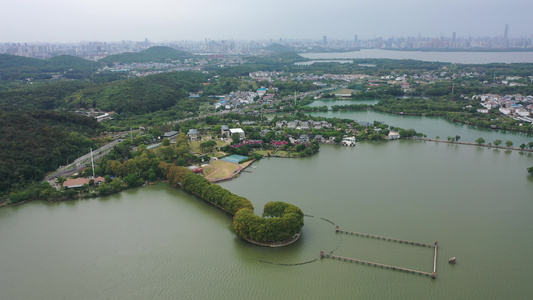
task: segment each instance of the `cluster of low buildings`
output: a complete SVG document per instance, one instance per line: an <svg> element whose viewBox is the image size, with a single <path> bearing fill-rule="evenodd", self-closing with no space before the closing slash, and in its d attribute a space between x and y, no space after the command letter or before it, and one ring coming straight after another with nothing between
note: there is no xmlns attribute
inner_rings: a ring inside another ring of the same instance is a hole
<svg viewBox="0 0 533 300"><path fill-rule="evenodd" d="M274 99L275 94L268 93L267 88L262 87L253 92L248 91L244 92L241 91L233 92L227 95L218 96L218 101L214 105L215 109L220 109L230 110L245 106L253 103L259 100L263 102L268 102ZM271 89L276 93L277 89Z"/></svg>
<svg viewBox="0 0 533 300"><path fill-rule="evenodd" d="M519 94L502 96L497 94L485 94L481 95L476 95L471 98L479 100L484 108L482 109L478 109L478 112L487 113L492 109L498 109L503 114L524 122L533 123L532 112L533 114L533 96L530 95L526 96Z"/></svg>
<svg viewBox="0 0 533 300"><path fill-rule="evenodd" d="M256 71L258 72L253 72L249 73L250 78L251 78L257 81L265 81L272 82L273 80L273 78L280 76L281 72L277 72L273 71L274 72L262 71Z"/></svg>
<svg viewBox="0 0 533 300"><path fill-rule="evenodd" d="M220 96L218 102L214 103L215 109L221 108L228 110L247 105L253 103L254 101L260 95L256 92L246 92L236 91L238 92L233 92L228 95Z"/></svg>
<svg viewBox="0 0 533 300"><path fill-rule="evenodd" d="M370 77L370 75L360 74L324 74L320 75L311 73L300 73L296 74L292 73L282 73L276 72L276 78L274 78L283 82L289 80L289 79L297 81L313 81L314 83L318 83L322 81L329 81L334 80L332 81L350 82L365 79ZM250 77L254 78L251 74Z"/></svg>
<svg viewBox="0 0 533 300"><path fill-rule="evenodd" d="M244 130L241 128L230 128L226 125L221 125L221 130L220 135L225 138L230 138L236 134L238 135L240 140L244 140L246 136ZM200 141L202 138L198 129L190 128L186 134L189 141ZM176 138L179 132L175 131L164 133L163 138L168 138L172 143Z"/></svg>
<svg viewBox="0 0 533 300"><path fill-rule="evenodd" d="M99 72L103 71L116 72L125 72L137 77L144 77L150 75L176 71L189 71L200 70L200 68L187 63L174 62L164 63L160 63L150 62L148 63L137 63L121 64L110 67L106 66L102 68Z"/></svg>
<svg viewBox="0 0 533 300"><path fill-rule="evenodd" d="M301 120L289 121L284 120L276 122L275 126L280 129L285 127L289 129L309 130L312 129L328 129L332 127L332 126L333 125L326 121L315 121L311 120L307 121L299 121Z"/></svg>

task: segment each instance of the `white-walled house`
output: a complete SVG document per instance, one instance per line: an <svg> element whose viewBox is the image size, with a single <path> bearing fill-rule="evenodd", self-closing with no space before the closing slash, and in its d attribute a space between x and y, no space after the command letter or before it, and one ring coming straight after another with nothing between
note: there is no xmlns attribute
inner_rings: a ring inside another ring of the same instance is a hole
<svg viewBox="0 0 533 300"><path fill-rule="evenodd" d="M230 131L230 136L233 136L233 134L238 134L240 135L240 139L243 140L245 139L245 131L244 133L243 129L239 128L232 128L228 130Z"/></svg>
<svg viewBox="0 0 533 300"><path fill-rule="evenodd" d="M390 131L388 135L388 139L391 140L399 139L400 137L400 136L399 132L394 131Z"/></svg>

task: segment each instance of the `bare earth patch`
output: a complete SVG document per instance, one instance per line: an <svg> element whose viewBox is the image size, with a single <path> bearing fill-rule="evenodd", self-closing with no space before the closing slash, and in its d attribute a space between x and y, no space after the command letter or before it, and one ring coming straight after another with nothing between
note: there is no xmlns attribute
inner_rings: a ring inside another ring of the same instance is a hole
<svg viewBox="0 0 533 300"><path fill-rule="evenodd" d="M350 94L356 90L350 89L340 89L331 93L334 94Z"/></svg>
<svg viewBox="0 0 533 300"><path fill-rule="evenodd" d="M209 164L210 167L214 168L214 171L206 175L205 178L209 180L216 180L231 177L234 173L236 171L240 169L241 167L237 164L232 163L220 160L216 160L218 161L214 161Z"/></svg>

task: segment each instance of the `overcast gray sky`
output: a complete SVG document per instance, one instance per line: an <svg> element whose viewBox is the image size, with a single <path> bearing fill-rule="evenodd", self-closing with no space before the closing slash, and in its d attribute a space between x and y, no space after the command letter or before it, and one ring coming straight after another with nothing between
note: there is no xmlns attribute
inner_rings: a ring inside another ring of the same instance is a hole
<svg viewBox="0 0 533 300"><path fill-rule="evenodd" d="M31 0L0 0L0 42L61 42L143 40L147 38L153 42L183 40L224 39L237 39L256 40L273 38L296 39L320 39L325 35L330 39L351 39L358 33L360 40L375 37L410 36L450 36L456 31L458 37L479 36L503 36L505 24L509 24L509 37L533 37L533 1L529 0L333 0L326 1L310 0L267 0L263 1L245 0Z"/></svg>

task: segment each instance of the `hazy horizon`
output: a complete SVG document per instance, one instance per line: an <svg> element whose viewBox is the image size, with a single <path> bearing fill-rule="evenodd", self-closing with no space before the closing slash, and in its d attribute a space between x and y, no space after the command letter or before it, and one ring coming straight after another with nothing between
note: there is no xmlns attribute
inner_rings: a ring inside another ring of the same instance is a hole
<svg viewBox="0 0 533 300"><path fill-rule="evenodd" d="M153 42L214 39L252 40L287 39L305 39L320 40L324 35L331 39L353 40L355 34L361 39L416 36L420 35L426 37L452 36L455 31L458 37L502 37L507 23L509 27L508 38L529 37L533 35L533 19L529 16L533 8L533 3L520 0L510 0L504 3L493 0L478 0L462 1L458 0L436 1L408 0L401 1L377 0L339 0L334 3L314 0L302 1L291 1L271 0L259 3L240 0L230 0L219 2L204 0L190 1L150 0L117 0L113 1L93 0L51 0L47 1L27 0L10 1L2 0L2 9L0 13L0 26L5 29L0 32L0 43L39 42L64 43L88 41L120 41L125 40L142 41L146 38Z"/></svg>

